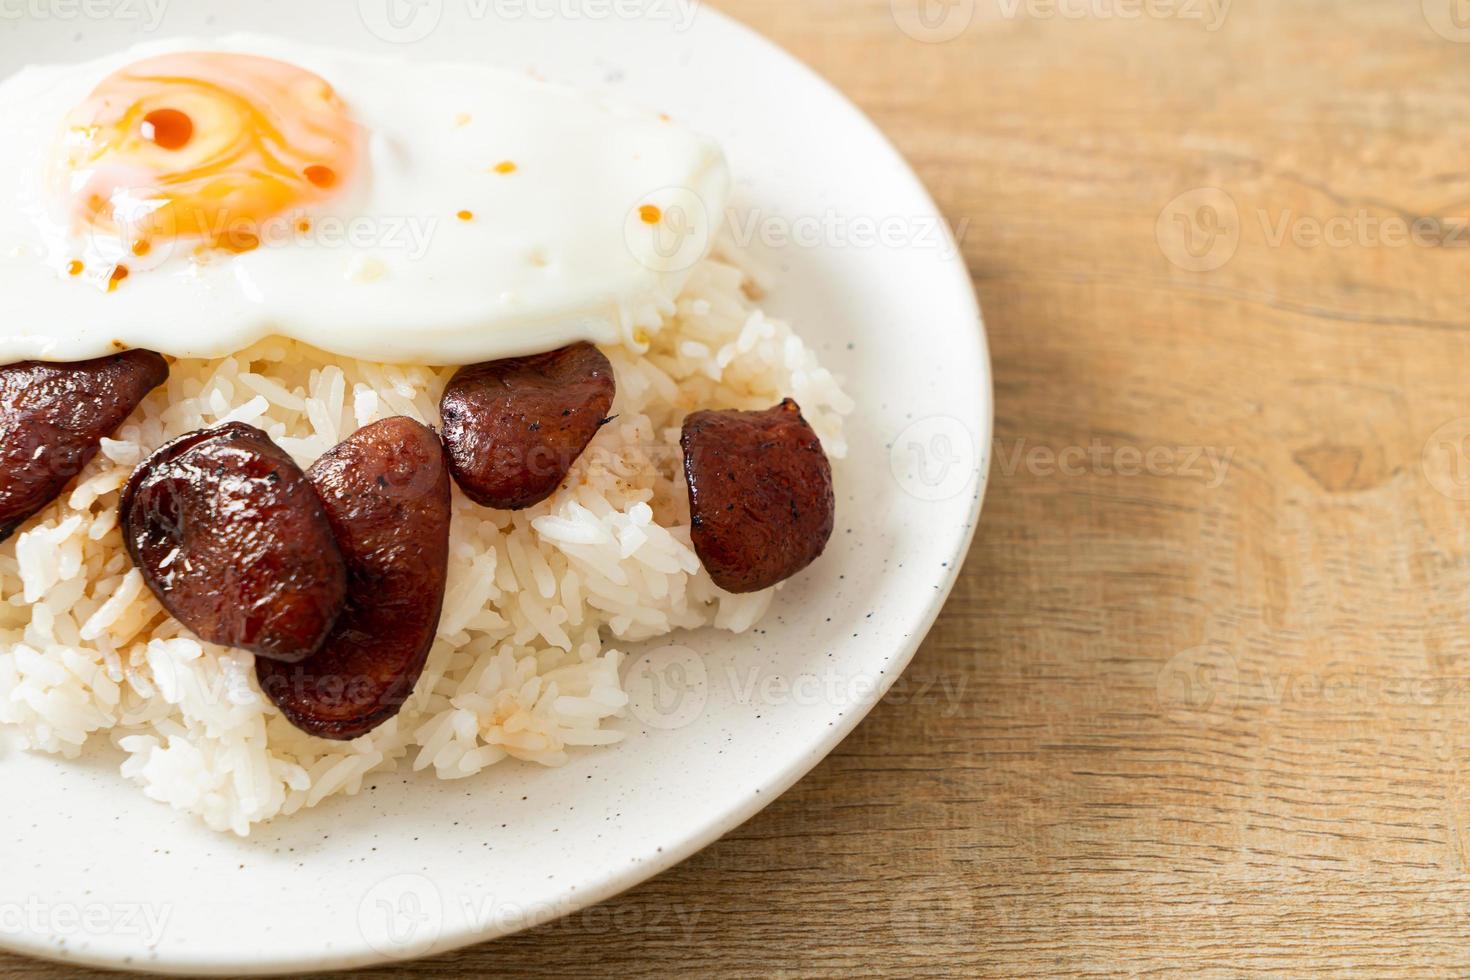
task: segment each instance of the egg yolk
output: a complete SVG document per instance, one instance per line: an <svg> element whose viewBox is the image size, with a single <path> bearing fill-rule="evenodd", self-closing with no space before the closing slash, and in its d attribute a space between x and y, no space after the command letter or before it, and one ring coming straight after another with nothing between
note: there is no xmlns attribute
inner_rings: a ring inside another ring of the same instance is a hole
<svg viewBox="0 0 1470 980"><path fill-rule="evenodd" d="M193 134L193 122L191 118L178 110L164 108L148 113L143 119L141 131L142 136L156 145L165 149L178 150L187 145Z"/></svg>
<svg viewBox="0 0 1470 980"><path fill-rule="evenodd" d="M360 167L365 136L329 83L302 68L268 58L231 52L165 54L132 64L109 76L69 117L51 170L58 191L81 231L115 238L120 251L142 255L173 239L192 239L237 253L258 245L263 225L283 215L327 200L351 183Z"/></svg>

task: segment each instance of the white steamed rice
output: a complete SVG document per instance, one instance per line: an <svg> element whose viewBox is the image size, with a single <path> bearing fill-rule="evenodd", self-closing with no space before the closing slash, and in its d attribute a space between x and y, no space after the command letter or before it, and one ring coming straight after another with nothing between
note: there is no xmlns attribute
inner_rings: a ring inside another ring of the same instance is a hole
<svg viewBox="0 0 1470 980"><path fill-rule="evenodd" d="M120 770L150 797L201 817L213 829L247 835L254 824L360 790L368 774L404 765L448 779L465 778L509 757L554 767L567 761L569 749L617 743L622 734L603 726L625 708L617 645L707 625L740 633L767 612L773 592L737 597L716 589L692 550L678 436L684 415L699 408L762 408L794 396L834 459L845 455L841 418L853 405L788 325L765 316L746 298L746 274L714 259L698 267L676 305L628 331L650 349L607 348L617 376L616 419L601 430L561 491L544 503L516 514L478 508L455 491L448 589L438 636L422 679L400 716L348 744L315 739L294 729L258 691L250 655L200 642L163 611L127 558L117 525L118 492L139 460L175 436L233 419L261 427L304 467L359 427L397 414L438 425L438 399L453 370L343 360L289 341L270 340L223 361L177 361L167 385L152 394L64 495L0 548L0 726L12 726L31 749L74 758L92 736L107 738L127 755Z"/></svg>

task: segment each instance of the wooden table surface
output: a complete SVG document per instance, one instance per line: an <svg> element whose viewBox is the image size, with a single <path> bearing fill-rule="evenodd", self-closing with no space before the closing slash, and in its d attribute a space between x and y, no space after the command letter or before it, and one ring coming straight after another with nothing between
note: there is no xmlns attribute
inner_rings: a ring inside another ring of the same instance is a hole
<svg viewBox="0 0 1470 980"><path fill-rule="evenodd" d="M915 164L948 216L965 227L964 250L984 306L996 369L997 435L986 510L960 585L902 684L825 763L757 818L675 870L603 906L528 934L381 975L851 974L885 970L904 975L1216 972L1423 974L1470 971L1470 382L1470 317L1462 307L1470 280L1470 179L1463 128L1470 117L1470 25L1447 0L951 0L917 21L911 0L711 0L809 62L863 106ZM0 954L0 975L49 979L60 969Z"/></svg>

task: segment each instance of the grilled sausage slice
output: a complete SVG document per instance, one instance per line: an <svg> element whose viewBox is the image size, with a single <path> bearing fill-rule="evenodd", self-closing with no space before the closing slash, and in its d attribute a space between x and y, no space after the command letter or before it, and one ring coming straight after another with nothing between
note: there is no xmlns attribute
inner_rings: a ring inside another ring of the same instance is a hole
<svg viewBox="0 0 1470 980"><path fill-rule="evenodd" d="M817 437L793 400L762 412L702 411L686 417L681 435L692 520L692 539L695 550L717 586L734 594L764 590L798 573L822 554L834 528L835 504L830 464Z"/></svg>
<svg viewBox="0 0 1470 980"><path fill-rule="evenodd" d="M22 523L53 501L98 452L101 439L112 434L152 390L165 382L169 373L167 362L157 353L136 349L122 354L78 363L23 362L0 367L0 541L7 540Z"/></svg>
<svg viewBox="0 0 1470 980"><path fill-rule="evenodd" d="M606 357L592 344L580 343L545 354L489 362L462 368L448 384L440 406L451 472L467 496L485 507L516 510L529 507L551 496L607 418L615 396L614 372Z"/></svg>
<svg viewBox="0 0 1470 980"><path fill-rule="evenodd" d="M348 566L348 605L320 651L302 663L290 666L258 659L257 674L262 689L296 727L312 735L343 741L364 735L399 712L420 677L437 631L447 579L450 514L450 486L441 444L433 430L400 416L364 428L321 458L307 473L320 496Z"/></svg>
<svg viewBox="0 0 1470 980"><path fill-rule="evenodd" d="M170 613L203 640L284 661L299 661L317 650L344 607L347 581L346 568L319 498L296 463L262 431L238 422L183 436L159 449L134 472L121 497L120 514L125 544L152 591Z"/></svg>

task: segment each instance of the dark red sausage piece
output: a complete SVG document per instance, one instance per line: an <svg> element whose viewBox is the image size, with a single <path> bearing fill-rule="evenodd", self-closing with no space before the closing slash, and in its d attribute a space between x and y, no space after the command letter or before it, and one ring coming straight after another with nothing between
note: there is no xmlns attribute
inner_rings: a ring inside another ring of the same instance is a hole
<svg viewBox="0 0 1470 980"><path fill-rule="evenodd" d="M138 350L78 363L23 362L0 367L0 541L8 539L21 524L56 498L66 486L96 455L102 438L112 435L149 392L165 382L170 371L163 357L151 351Z"/></svg>
<svg viewBox="0 0 1470 980"><path fill-rule="evenodd" d="M262 689L298 729L323 738L345 740L364 735L399 712L421 674L437 631L447 579L451 498L442 445L433 430L401 416L363 428L320 459L307 474L319 493L348 565L348 605L320 651L302 663L288 666L258 659L256 672Z"/></svg>
<svg viewBox="0 0 1470 980"><path fill-rule="evenodd" d="M757 412L701 411L686 417L681 436L692 518L692 539L696 552L717 586L734 594L764 590L798 573L821 555L833 531L835 504L830 464L818 439L793 400L788 399L772 409Z"/></svg>
<svg viewBox="0 0 1470 980"><path fill-rule="evenodd" d="M590 343L580 343L545 354L488 362L463 368L451 379L441 402L445 441L452 474L466 495L484 507L515 510L533 506L551 495L606 420L616 393L612 367L604 355Z"/></svg>
<svg viewBox="0 0 1470 980"><path fill-rule="evenodd" d="M182 436L158 450L135 471L121 496L120 513L125 544L152 591L171 614L203 640L284 661L299 661L318 649L343 608L347 589L346 568L319 498L296 463L262 431L238 422Z"/></svg>

